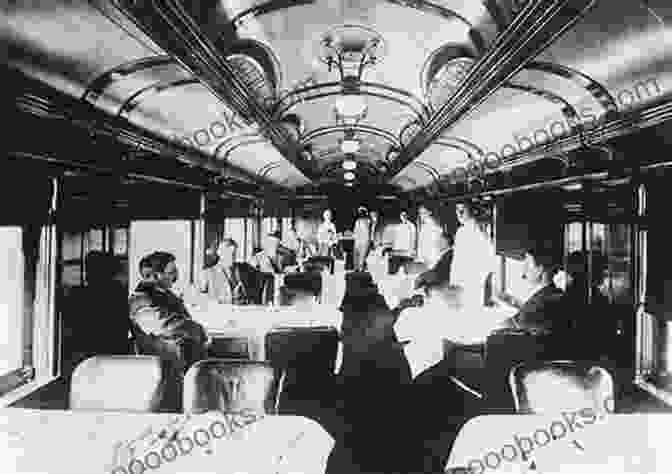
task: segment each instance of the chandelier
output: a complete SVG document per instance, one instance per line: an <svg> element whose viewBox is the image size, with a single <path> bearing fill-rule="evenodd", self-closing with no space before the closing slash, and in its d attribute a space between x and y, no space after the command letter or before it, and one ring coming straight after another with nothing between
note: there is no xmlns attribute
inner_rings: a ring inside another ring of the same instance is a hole
<svg viewBox="0 0 672 474"><path fill-rule="evenodd" d="M378 63L385 54L385 43L381 35L373 29L357 25L347 24L332 28L320 37L318 59L325 64L330 72L336 67L341 77L341 81L353 80L360 81L365 69Z"/></svg>

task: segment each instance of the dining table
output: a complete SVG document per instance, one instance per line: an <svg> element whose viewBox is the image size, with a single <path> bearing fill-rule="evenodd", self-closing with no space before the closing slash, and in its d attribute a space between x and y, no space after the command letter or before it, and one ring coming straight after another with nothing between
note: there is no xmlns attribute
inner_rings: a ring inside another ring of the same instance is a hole
<svg viewBox="0 0 672 474"><path fill-rule="evenodd" d="M262 361L267 359L265 343L266 335L277 329L296 328L334 328L340 331L341 323L341 313L334 304L317 304L306 310L300 310L294 307L246 305L242 306L222 304L215 301L206 301L188 308L193 319L203 325L210 338L225 338L246 340L249 351L248 357L252 360Z"/></svg>
<svg viewBox="0 0 672 474"><path fill-rule="evenodd" d="M334 445L334 439L315 421L300 416L274 415L248 417L246 422L218 411L195 415L154 413L136 413L6 408L0 410L0 473L67 474L75 473L138 474L144 472L206 474L219 474L324 473L329 455Z"/></svg>

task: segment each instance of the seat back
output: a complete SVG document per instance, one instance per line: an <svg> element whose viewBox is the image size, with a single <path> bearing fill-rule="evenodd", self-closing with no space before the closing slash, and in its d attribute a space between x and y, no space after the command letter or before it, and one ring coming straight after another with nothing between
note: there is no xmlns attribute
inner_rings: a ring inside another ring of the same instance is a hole
<svg viewBox="0 0 672 474"><path fill-rule="evenodd" d="M567 361L538 361L519 364L511 369L509 381L517 412L524 413L555 413L570 412L586 409L592 409L595 413L604 414L614 411L614 383L611 374L605 369L599 366L585 362Z"/></svg>
<svg viewBox="0 0 672 474"><path fill-rule="evenodd" d="M201 413L213 410L228 412L238 412L250 410L256 413L276 414L278 410L278 402L282 389L284 375L265 362L231 359L208 359L197 362L190 368L185 377L183 403L184 411L188 413Z"/></svg>
<svg viewBox="0 0 672 474"><path fill-rule="evenodd" d="M513 412L516 407L508 389L509 383L509 375L511 368L520 363L542 360L557 360L569 358L565 354L566 345L561 346L556 336L537 335L518 330L510 329L495 331L488 337L485 347L485 358L486 380L485 393L489 406L496 412Z"/></svg>
<svg viewBox="0 0 672 474"><path fill-rule="evenodd" d="M243 336L237 337L229 335L220 335L215 332L212 336L212 341L208 349L208 358L229 359L251 359L251 352L248 338Z"/></svg>
<svg viewBox="0 0 672 474"><path fill-rule="evenodd" d="M323 374L332 375L335 370L339 336L336 327L291 327L275 328L266 335L265 339L266 357L274 367L286 371L304 373L308 376Z"/></svg>
<svg viewBox="0 0 672 474"><path fill-rule="evenodd" d="M71 379L69 403L72 410L94 410L140 412L158 412L164 395L165 386L167 382L163 376L160 358L156 356L128 356L97 356L87 359L79 364L74 371Z"/></svg>

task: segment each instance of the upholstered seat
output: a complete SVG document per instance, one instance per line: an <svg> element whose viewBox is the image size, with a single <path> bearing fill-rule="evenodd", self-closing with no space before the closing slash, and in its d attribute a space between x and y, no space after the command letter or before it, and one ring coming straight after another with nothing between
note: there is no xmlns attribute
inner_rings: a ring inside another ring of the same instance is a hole
<svg viewBox="0 0 672 474"><path fill-rule="evenodd" d="M165 393L165 386L167 382L163 376L160 358L155 356L95 356L80 363L73 372L70 389L70 410L92 410L142 412L155 412L160 410L161 403Z"/></svg>
<svg viewBox="0 0 672 474"><path fill-rule="evenodd" d="M514 408L513 400L508 389L510 369L519 363L543 360L558 360L570 358L568 345L558 338L554 336L535 335L524 331L512 329L506 329L493 332L488 338L485 347L485 366L487 374L486 378L485 393L489 405L494 411L513 412Z"/></svg>
<svg viewBox="0 0 672 474"><path fill-rule="evenodd" d="M603 414L614 411L614 384L612 376L606 369L586 362L564 361L538 361L519 364L512 368L509 381L515 404L516 411L523 413L558 413L576 411L586 409L594 410L595 414Z"/></svg>
<svg viewBox="0 0 672 474"><path fill-rule="evenodd" d="M226 335L220 335L216 333L212 333L212 341L208 349L208 354L209 358L228 359L251 359L251 354L250 344L248 338L243 336L237 337Z"/></svg>
<svg viewBox="0 0 672 474"><path fill-rule="evenodd" d="M267 334L265 339L266 357L274 366L282 370L288 370L313 374L319 373L329 375L334 373L338 348L339 335L337 329L333 327L323 326L325 327L289 327L275 328Z"/></svg>
<svg viewBox="0 0 672 474"><path fill-rule="evenodd" d="M183 403L184 411L190 413L200 413L213 410L228 412L239 412L249 410L258 413L276 414L278 410L278 401L282 388L284 376L281 371L273 369L270 364L263 362L229 359L207 359L195 363L186 374L184 382L184 394Z"/></svg>

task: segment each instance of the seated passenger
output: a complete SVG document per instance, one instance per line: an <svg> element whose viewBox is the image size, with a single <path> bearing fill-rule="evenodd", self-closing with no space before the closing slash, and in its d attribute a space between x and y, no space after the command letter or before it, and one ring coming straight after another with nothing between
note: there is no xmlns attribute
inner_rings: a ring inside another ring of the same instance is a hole
<svg viewBox="0 0 672 474"><path fill-rule="evenodd" d="M240 263L236 262L237 244L233 239L227 238L222 241L218 247L217 252L219 259L215 265L204 270L200 288L201 292L206 293L210 298L214 299L220 303L229 304L247 304L249 301L249 293Z"/></svg>
<svg viewBox="0 0 672 474"><path fill-rule="evenodd" d="M504 323L504 327L519 329L538 334L565 333L570 327L570 316L567 312L563 292L554 285L553 277L556 267L555 259L552 250L546 248L542 245L537 244L526 251L525 256L525 265L522 277L530 284L529 296L520 308L519 312Z"/></svg>
<svg viewBox="0 0 672 474"><path fill-rule="evenodd" d="M152 267L152 276L140 282L129 299L130 317L133 323L133 331L141 354L158 355L171 362L176 371L185 372L195 362L206 357L206 346L207 336L203 327L191 318L182 300L170 290L179 277L174 255L164 252L155 252L142 259Z"/></svg>
<svg viewBox="0 0 672 474"><path fill-rule="evenodd" d="M267 235L264 241L263 250L254 254L250 260L250 264L262 273L277 274L282 274L290 264L288 254L280 248L280 236L278 232L274 232Z"/></svg>

